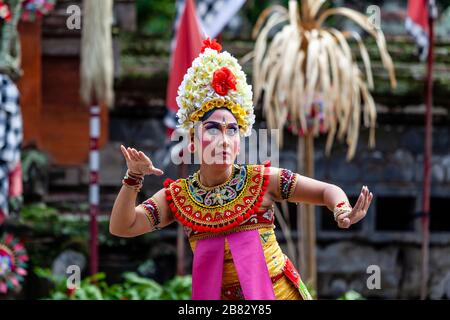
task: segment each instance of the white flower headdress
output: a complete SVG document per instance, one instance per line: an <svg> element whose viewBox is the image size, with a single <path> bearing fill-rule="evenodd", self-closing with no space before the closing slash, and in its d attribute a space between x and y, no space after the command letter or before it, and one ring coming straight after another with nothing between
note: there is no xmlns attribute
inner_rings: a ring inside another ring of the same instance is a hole
<svg viewBox="0 0 450 320"><path fill-rule="evenodd" d="M232 112L236 119L240 128L241 135L246 136L250 135L255 119L252 96L252 89L251 85L247 84L246 76L238 62L231 54L225 51L221 52L221 46L214 40L207 39L203 43L201 54L195 59L185 75L183 80L178 89L178 95L176 99L179 108L177 114L179 126L185 129L193 130L195 123L200 120L205 113L216 107L224 107L228 109Z"/></svg>

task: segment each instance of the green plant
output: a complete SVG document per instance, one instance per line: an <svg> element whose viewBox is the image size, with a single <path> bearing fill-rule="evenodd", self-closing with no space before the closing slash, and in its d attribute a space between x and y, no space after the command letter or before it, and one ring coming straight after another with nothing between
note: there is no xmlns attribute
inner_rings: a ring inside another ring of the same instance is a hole
<svg viewBox="0 0 450 320"><path fill-rule="evenodd" d="M66 277L62 276L56 276L51 273L50 269L46 269L38 267L34 267L35 274L52 282L53 286L54 286L50 293L49 297L46 299L55 300L104 300L105 296L102 292L107 286L104 273L98 273L82 280L78 289L71 290L67 286Z"/></svg>
<svg viewBox="0 0 450 320"><path fill-rule="evenodd" d="M138 23L139 31L146 34L154 34L164 38L169 39L171 35L173 22L176 12L175 1L157 0L147 1L149 0L137 0L136 3L137 9Z"/></svg>
<svg viewBox="0 0 450 320"><path fill-rule="evenodd" d="M71 242L72 239L75 243L83 242L87 242L89 238L89 226L90 216L82 214L62 214L56 209L49 206L44 203L35 203L23 207L21 211L20 216L17 221L18 224L26 225L32 229L35 236L50 236L56 238L64 238L59 242ZM100 245L104 245L110 247L125 246L133 240L112 236L109 232L109 216L97 216L99 231L98 237ZM144 235L136 240L143 241L151 240L155 236L149 233Z"/></svg>
<svg viewBox="0 0 450 320"><path fill-rule="evenodd" d="M337 299L339 300L365 300L365 298L359 293L353 290L350 290L342 295L342 296Z"/></svg>
<svg viewBox="0 0 450 320"><path fill-rule="evenodd" d="M125 272L122 276L124 280L122 283L108 285L105 279L105 273L98 273L81 280L79 287L73 290L67 289L66 281L66 277L53 275L49 269L37 267L34 270L37 275L50 281L53 285L49 296L45 299L58 300L187 300L191 298L191 292L192 280L190 275L184 276L177 276L167 282L166 284L162 285L151 279L139 276L136 272Z"/></svg>
<svg viewBox="0 0 450 320"><path fill-rule="evenodd" d="M188 276L178 276L168 281L163 287L163 291L161 295L161 299L166 300L186 300L191 299L192 283L192 278L189 274Z"/></svg>

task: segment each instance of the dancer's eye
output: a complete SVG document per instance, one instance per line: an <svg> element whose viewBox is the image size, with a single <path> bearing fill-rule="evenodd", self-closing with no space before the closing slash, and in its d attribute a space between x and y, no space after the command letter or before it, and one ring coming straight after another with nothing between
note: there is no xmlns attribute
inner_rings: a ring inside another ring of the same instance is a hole
<svg viewBox="0 0 450 320"><path fill-rule="evenodd" d="M207 124L205 127L207 132L212 135L216 135L219 134L220 130L219 131L218 125L214 124Z"/></svg>
<svg viewBox="0 0 450 320"><path fill-rule="evenodd" d="M236 127L230 127L232 128L228 128L226 132L227 135L232 136L236 135L236 134L238 131Z"/></svg>

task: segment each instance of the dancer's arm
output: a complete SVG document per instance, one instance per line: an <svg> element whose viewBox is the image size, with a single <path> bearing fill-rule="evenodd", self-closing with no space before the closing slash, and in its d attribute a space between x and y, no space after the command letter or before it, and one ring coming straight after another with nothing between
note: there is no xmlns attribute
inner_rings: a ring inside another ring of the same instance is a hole
<svg viewBox="0 0 450 320"><path fill-rule="evenodd" d="M279 201L286 200L290 202L299 202L316 205L326 206L329 210L333 212L338 204L345 202L350 205L347 195L339 186L304 176L282 168L270 167L270 177L268 189L275 201ZM373 195L366 186L364 186L354 207L348 212L338 215L336 220L340 228L346 228L362 219L366 214L372 199Z"/></svg>
<svg viewBox="0 0 450 320"><path fill-rule="evenodd" d="M174 218L167 204L165 197L165 189L160 190L148 199L136 206L137 191L132 188L123 185L114 203L113 208L111 213L109 230L111 234L122 237L133 237L162 228L173 222ZM162 170L155 168L149 158L143 152L130 148L126 149L121 145L121 149L127 162L128 169L132 172L145 175L163 175Z"/></svg>

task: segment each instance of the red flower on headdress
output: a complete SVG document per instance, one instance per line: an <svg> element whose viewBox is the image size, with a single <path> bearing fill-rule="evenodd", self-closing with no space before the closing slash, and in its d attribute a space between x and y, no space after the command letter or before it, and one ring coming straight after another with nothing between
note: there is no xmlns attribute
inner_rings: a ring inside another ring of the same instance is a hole
<svg viewBox="0 0 450 320"><path fill-rule="evenodd" d="M215 50L218 52L219 52L222 50L222 46L216 41L216 39L211 40L210 38L205 39L207 40L203 40L203 45L201 49L201 53L204 53L205 49L208 48Z"/></svg>
<svg viewBox="0 0 450 320"><path fill-rule="evenodd" d="M236 78L232 72L226 67L222 67L214 72L213 76L212 85L213 88L219 95L224 96L227 94L230 89L235 90L236 90Z"/></svg>

